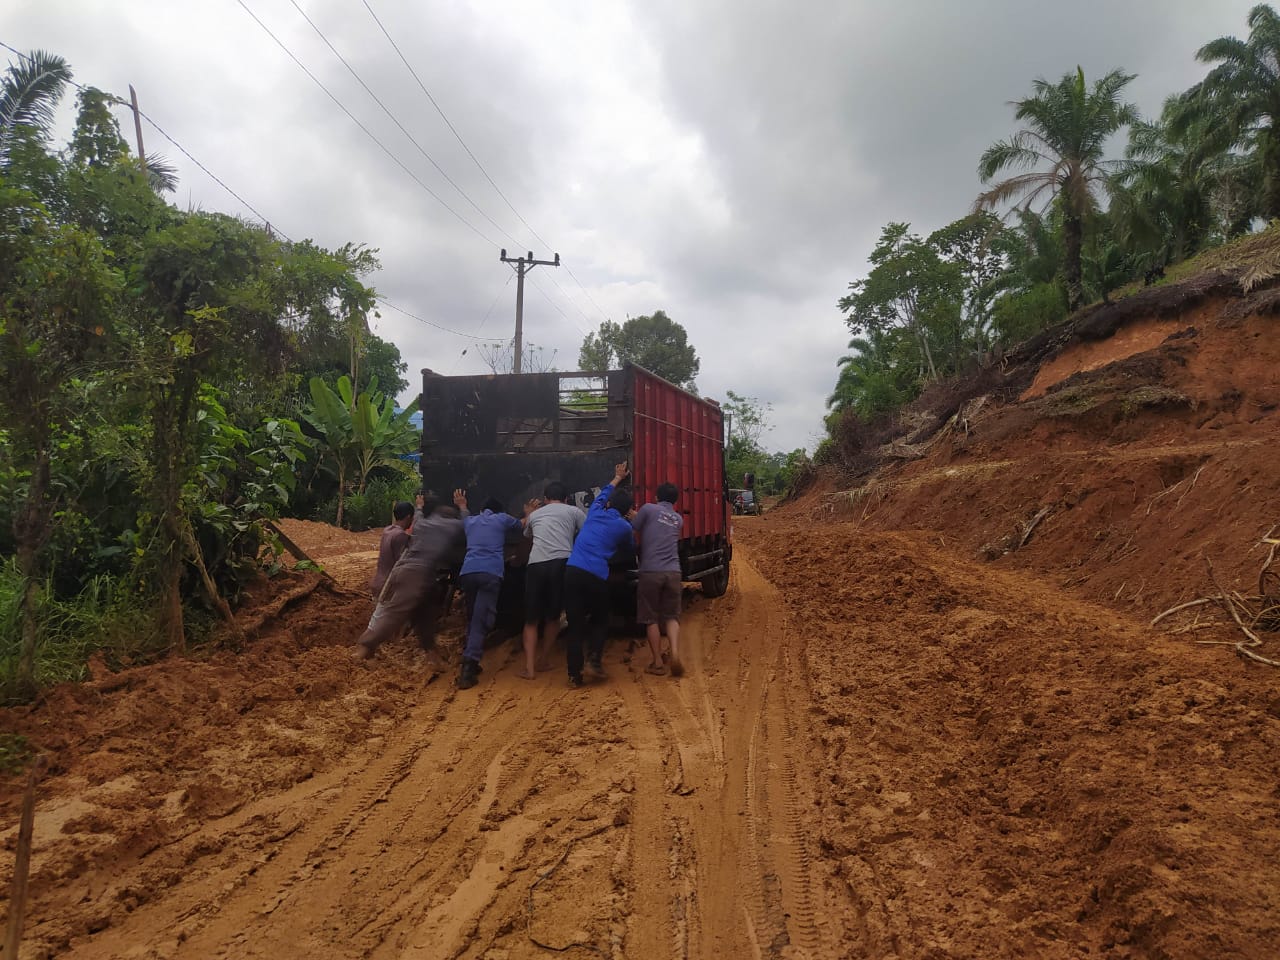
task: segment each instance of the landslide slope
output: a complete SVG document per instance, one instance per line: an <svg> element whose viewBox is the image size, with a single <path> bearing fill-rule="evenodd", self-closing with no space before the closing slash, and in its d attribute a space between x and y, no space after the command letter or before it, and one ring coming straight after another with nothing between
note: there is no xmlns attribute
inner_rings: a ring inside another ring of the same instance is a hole
<svg viewBox="0 0 1280 960"><path fill-rule="evenodd" d="M1074 593L1148 619L1173 604L1214 592L1213 576L1224 588L1255 596L1266 551L1260 544L1280 518L1280 285L1268 280L1244 290L1280 261L1280 235L1273 231L1233 248L1234 258L1182 280L1084 311L1063 327L1046 332L968 381L935 389L903 417L893 441L873 452L874 469L850 488L808 496L790 510L851 518L864 530L927 530L942 544L997 567L1036 571Z"/></svg>

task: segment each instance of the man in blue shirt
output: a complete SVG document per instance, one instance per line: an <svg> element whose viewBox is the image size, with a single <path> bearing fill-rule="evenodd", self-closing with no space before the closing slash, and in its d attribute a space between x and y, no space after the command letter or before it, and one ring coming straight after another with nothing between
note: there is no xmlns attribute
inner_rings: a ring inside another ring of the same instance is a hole
<svg viewBox="0 0 1280 960"><path fill-rule="evenodd" d="M505 547L508 535L520 533L523 523L505 512L503 503L495 499L487 500L480 515L468 514L465 490L454 490L454 504L462 511L467 547L458 582L467 597L468 625L462 661L456 684L462 690L477 684L484 640L495 623L499 596L505 568Z"/></svg>
<svg viewBox="0 0 1280 960"><path fill-rule="evenodd" d="M571 686L582 687L584 659L583 648L585 641L587 666L595 678L603 678L602 656L610 611L608 581L610 559L620 548L633 546L633 529L628 518L632 505L630 491L616 488L630 474L625 461L616 465L614 479L603 488L590 506L582 528L575 541L565 569L565 606L568 618L568 672Z"/></svg>

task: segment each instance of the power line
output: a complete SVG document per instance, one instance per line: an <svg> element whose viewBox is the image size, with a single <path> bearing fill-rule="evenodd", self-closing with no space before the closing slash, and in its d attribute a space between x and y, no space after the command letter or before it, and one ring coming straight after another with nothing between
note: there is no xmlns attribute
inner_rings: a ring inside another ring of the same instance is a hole
<svg viewBox="0 0 1280 960"><path fill-rule="evenodd" d="M139 110L139 114L162 136L171 143L217 184L248 209L266 225L270 226L271 222L252 205L214 173L144 112ZM402 307L379 294L376 299L389 308L423 324L460 337L481 341L485 338L451 328L425 318ZM24 60L34 62L29 56L0 40L0 45ZM132 108L130 102L105 94L112 102ZM80 91L91 89L73 80L67 82ZM295 242L286 234L277 228L273 227L287 242ZM496 296L484 318L487 319L497 301ZM511 282L509 277L503 289ZM253 15L246 6L246 11Z"/></svg>
<svg viewBox="0 0 1280 960"><path fill-rule="evenodd" d="M545 240L520 213L496 183L454 126L430 92L392 37L367 0L362 0L363 4L406 68L413 77L426 97L467 154L497 194L536 240L546 249L555 249L554 245ZM610 319L567 264L563 264L570 276L600 315L606 320Z"/></svg>
<svg viewBox="0 0 1280 960"><path fill-rule="evenodd" d="M586 332L558 305L536 281L531 279L531 283L534 287L562 318L585 336L587 336Z"/></svg>
<svg viewBox="0 0 1280 960"><path fill-rule="evenodd" d="M540 243L547 249L554 249L554 246L541 237L519 212L499 187L466 143L425 85L370 5L367 0L362 0L365 7L420 88L464 150L510 210Z"/></svg>
<svg viewBox="0 0 1280 960"><path fill-rule="evenodd" d="M514 271L512 274L508 275L507 279L492 301L481 322L477 329L477 333L482 329L492 313L499 299L515 275Z"/></svg>
<svg viewBox="0 0 1280 960"><path fill-rule="evenodd" d="M454 335L478 341L492 340L494 338L486 338L454 329L423 317L397 305L382 295L377 295L376 299L388 307L404 315L421 323Z"/></svg>
<svg viewBox="0 0 1280 960"><path fill-rule="evenodd" d="M292 5L335 56L389 118L421 154L477 213L491 225L514 243L518 245L519 241L488 215L448 174L440 165L420 144L370 87L296 1L290 0Z"/></svg>
<svg viewBox="0 0 1280 960"><path fill-rule="evenodd" d="M422 189L439 203L464 225L484 241L492 246L500 246L463 216L429 187L362 123L302 62L253 12L243 0L237 0L240 6L295 63L367 136Z"/></svg>

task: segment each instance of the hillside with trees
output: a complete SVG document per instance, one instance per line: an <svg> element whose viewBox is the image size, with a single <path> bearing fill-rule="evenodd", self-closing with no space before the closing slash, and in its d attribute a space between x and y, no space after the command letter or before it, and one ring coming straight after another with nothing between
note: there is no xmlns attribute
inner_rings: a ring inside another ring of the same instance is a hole
<svg viewBox="0 0 1280 960"><path fill-rule="evenodd" d="M1012 102L1015 132L990 146L977 161L981 188L962 217L927 234L905 223L888 223L871 255L869 273L852 281L838 305L852 336L828 402L828 435L834 437L903 408L930 386L990 366L1023 341L1059 323L1085 304L1107 301L1175 276L1180 263L1246 234L1280 214L1280 148L1280 19L1272 7L1260 4L1249 13L1247 38L1221 37L1202 45L1196 57L1209 68L1202 82L1167 98L1158 117L1144 119L1125 96L1135 76L1118 69L1092 80L1078 68L1056 80L1036 79L1030 94ZM832 455L828 442L818 459Z"/></svg>

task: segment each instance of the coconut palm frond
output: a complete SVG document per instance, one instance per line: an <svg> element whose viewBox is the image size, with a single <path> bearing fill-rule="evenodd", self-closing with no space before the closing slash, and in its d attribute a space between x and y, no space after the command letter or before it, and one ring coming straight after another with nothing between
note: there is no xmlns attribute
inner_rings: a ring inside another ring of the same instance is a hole
<svg viewBox="0 0 1280 960"><path fill-rule="evenodd" d="M71 77L71 70L64 59L44 51L34 50L14 64L10 65L0 82L0 165L6 164L10 145L17 130L24 127L30 129L43 139L53 122L55 109Z"/></svg>
<svg viewBox="0 0 1280 960"><path fill-rule="evenodd" d="M148 154L146 158L146 167L149 185L156 194L172 193L176 190L179 181L176 167L162 155L156 154Z"/></svg>

